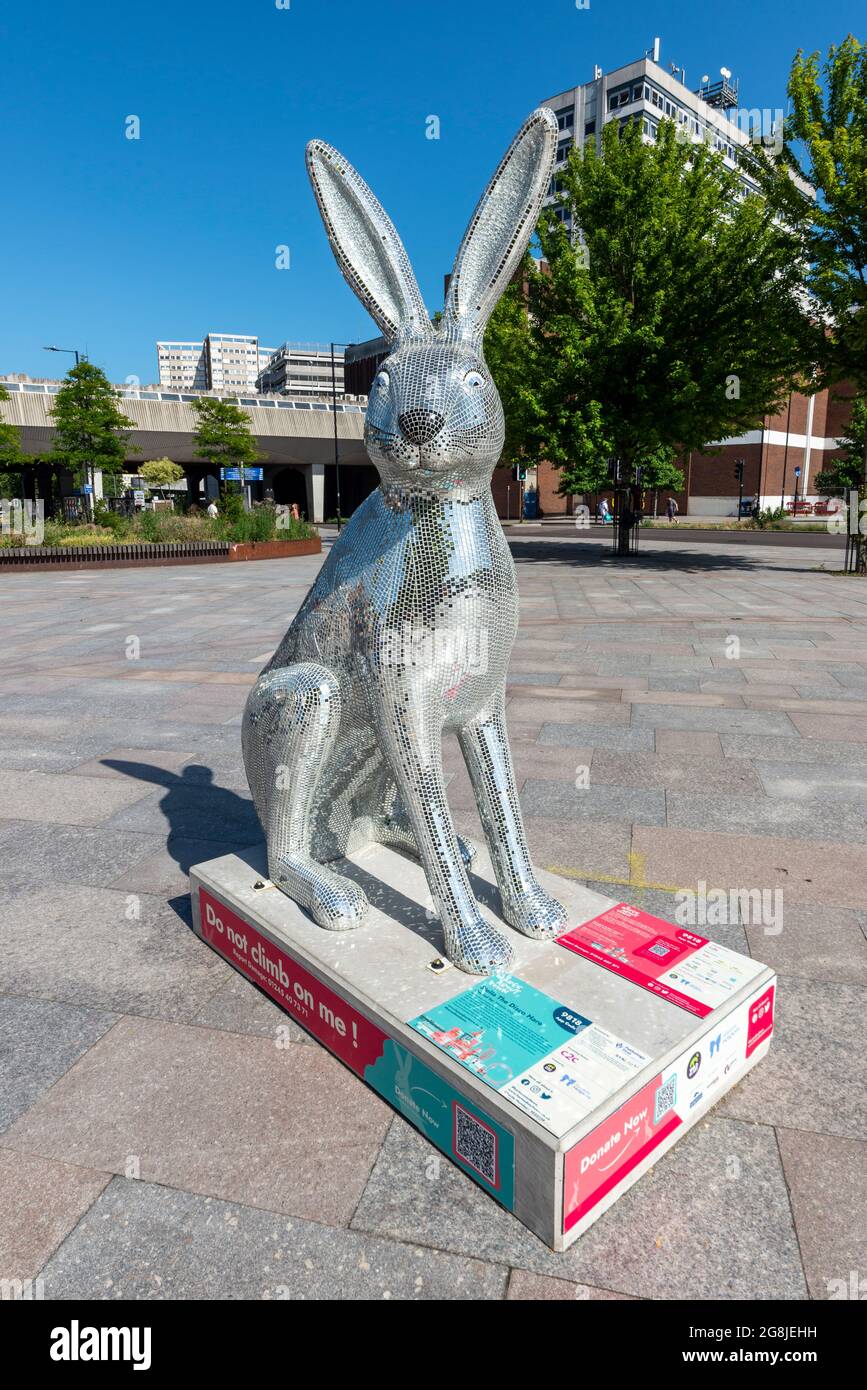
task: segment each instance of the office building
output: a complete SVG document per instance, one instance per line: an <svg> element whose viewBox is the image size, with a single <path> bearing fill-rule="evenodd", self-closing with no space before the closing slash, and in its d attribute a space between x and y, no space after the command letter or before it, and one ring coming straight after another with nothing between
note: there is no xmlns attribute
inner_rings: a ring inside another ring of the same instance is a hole
<svg viewBox="0 0 867 1390"><path fill-rule="evenodd" d="M337 397L344 395L344 357L342 349L334 348L334 383L332 376L332 349L330 344L284 342L278 349L271 351L268 361L260 371L257 382L259 392L296 396L330 398L335 384Z"/></svg>
<svg viewBox="0 0 867 1390"><path fill-rule="evenodd" d="M277 349L260 346L258 338L250 335L210 333L201 341L162 341L157 343L159 384L171 389L190 390L208 390L232 394L238 392L251 393L257 390L257 380Z"/></svg>
<svg viewBox="0 0 867 1390"><path fill-rule="evenodd" d="M204 343L200 341L182 342L157 342L159 384L171 389L192 390L208 390L207 367L204 350Z"/></svg>
<svg viewBox="0 0 867 1390"><path fill-rule="evenodd" d="M592 80L546 99L541 103L554 111L560 132L556 165L563 165L572 148L581 148L592 138L600 149L602 129L610 122L640 122L645 141L654 142L661 119L675 120L684 138L696 144L706 142L721 155L727 167L737 169L737 152L759 138L770 142L783 113L740 106L739 83L725 67L719 69L719 78L703 74L695 90L687 86L685 69L672 62L667 69L660 63L660 42L658 38L643 57L605 74L597 66ZM796 175L792 176L805 197L813 198L813 189ZM556 205L557 177L556 166L548 201ZM744 193L755 190L748 177L740 170ZM557 213L568 223L568 215L560 208Z"/></svg>

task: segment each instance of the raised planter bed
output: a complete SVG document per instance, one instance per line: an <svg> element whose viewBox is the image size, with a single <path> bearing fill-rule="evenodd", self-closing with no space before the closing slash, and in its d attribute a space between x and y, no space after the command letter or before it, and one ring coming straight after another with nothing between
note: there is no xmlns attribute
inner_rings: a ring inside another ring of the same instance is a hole
<svg viewBox="0 0 867 1390"><path fill-rule="evenodd" d="M321 553L321 541L318 535L309 539L238 543L226 541L211 541L164 543L123 543L108 545L54 547L34 546L0 547L0 570L64 569L133 567L151 565L194 564L284 558Z"/></svg>
<svg viewBox="0 0 867 1390"><path fill-rule="evenodd" d="M228 560L255 560L317 554L321 552L321 540L318 536L304 540L281 540L238 543L230 542Z"/></svg>

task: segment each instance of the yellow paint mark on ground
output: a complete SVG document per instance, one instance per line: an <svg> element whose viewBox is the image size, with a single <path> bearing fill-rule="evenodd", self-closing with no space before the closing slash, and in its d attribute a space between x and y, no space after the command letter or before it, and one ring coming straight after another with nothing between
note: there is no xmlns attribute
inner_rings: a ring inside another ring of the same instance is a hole
<svg viewBox="0 0 867 1390"><path fill-rule="evenodd" d="M646 865L646 855L637 851L630 851L628 855L629 869L629 878L624 878L597 872L584 871L560 865L547 865L545 870L570 878L588 880L629 887L633 889L653 889L670 893L681 891L682 885L648 881L645 875Z"/></svg>

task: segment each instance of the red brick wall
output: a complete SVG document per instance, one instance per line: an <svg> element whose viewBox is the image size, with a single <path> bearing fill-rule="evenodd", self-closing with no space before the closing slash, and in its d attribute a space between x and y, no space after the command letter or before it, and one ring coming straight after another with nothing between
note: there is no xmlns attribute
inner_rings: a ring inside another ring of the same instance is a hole
<svg viewBox="0 0 867 1390"><path fill-rule="evenodd" d="M830 438L839 438L847 433L851 412L851 401L855 393L852 383L845 382L828 392L821 393L827 402L824 417L824 426L821 433ZM813 435L820 433L814 425Z"/></svg>
<svg viewBox="0 0 867 1390"><path fill-rule="evenodd" d="M789 402L788 397L783 403L780 410L776 415L767 417L765 423L766 428L786 432L788 423L789 433L805 434L808 414L808 398L797 393L793 393L791 397L791 410L789 410Z"/></svg>
<svg viewBox="0 0 867 1390"><path fill-rule="evenodd" d="M704 454L693 451L691 461L683 465L694 503L703 496L738 496L738 483L734 472L736 459L744 459L744 496L748 497L758 492L761 445L725 445L719 453ZM694 504L692 510L700 512L700 507Z"/></svg>
<svg viewBox="0 0 867 1390"><path fill-rule="evenodd" d="M538 502L540 514L544 516L567 516L572 514L572 497L561 495L558 491L562 474L561 470L546 461L540 464L537 469Z"/></svg>
<svg viewBox="0 0 867 1390"><path fill-rule="evenodd" d="M512 478L512 468L496 467L492 475L491 486L495 506L498 516L506 517L506 489Z"/></svg>

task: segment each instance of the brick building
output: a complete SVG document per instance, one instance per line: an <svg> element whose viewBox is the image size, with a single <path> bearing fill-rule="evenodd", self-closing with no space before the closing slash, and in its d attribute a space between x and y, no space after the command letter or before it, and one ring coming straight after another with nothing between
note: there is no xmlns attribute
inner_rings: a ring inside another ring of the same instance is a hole
<svg viewBox="0 0 867 1390"><path fill-rule="evenodd" d="M715 451L692 452L678 460L684 474L684 489L675 495L681 513L710 517L735 517L739 491L734 466L739 459L744 461L743 498L756 499L761 507L777 507L793 502L798 468L797 499L818 500L815 478L840 451L838 440L848 432L853 388L846 383L832 391L824 390L809 398L794 392L779 413L765 418L760 427L738 438L724 441ZM572 515L574 504L583 500L592 505L597 499L565 496L560 493L560 471L549 464L543 464L535 471L541 515ZM645 496L645 511L653 511L653 495ZM657 500L662 513L668 491L662 491Z"/></svg>

